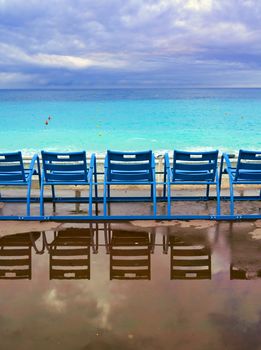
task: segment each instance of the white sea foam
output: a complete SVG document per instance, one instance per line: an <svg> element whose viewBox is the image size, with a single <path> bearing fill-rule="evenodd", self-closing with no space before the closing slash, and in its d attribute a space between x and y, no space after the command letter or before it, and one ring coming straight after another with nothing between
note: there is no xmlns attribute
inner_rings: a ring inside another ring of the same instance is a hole
<svg viewBox="0 0 261 350"><path fill-rule="evenodd" d="M44 151L57 152L74 152L81 151L84 150L80 148L68 147L64 148L58 147L47 147L42 149L46 150ZM187 147L183 149L179 149L177 150L186 151L192 151L196 152L207 151L212 151L216 149L212 147ZM156 158L160 158L164 156L164 154L168 153L171 158L173 154L173 149L170 150L166 149L162 149L160 150L153 150L153 152ZM40 155L41 151L42 150L26 149L21 149L22 154L26 158L30 158L36 153ZM87 148L86 152L88 157L89 157L94 153L98 159L104 158L106 154L107 151L102 151L88 150ZM238 150L230 150L219 147L219 156L221 156L225 151L226 153L238 155ZM126 152L131 151L136 151L135 148L131 149L126 148L125 150ZM144 147L143 151L147 150ZM7 151L5 152L9 152L11 150ZM117 148L116 151L118 150Z"/></svg>

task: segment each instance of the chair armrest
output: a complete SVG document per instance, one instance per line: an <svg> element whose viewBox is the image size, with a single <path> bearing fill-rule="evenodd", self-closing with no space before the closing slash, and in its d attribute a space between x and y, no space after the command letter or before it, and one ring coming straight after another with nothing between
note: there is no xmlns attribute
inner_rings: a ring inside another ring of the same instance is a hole
<svg viewBox="0 0 261 350"><path fill-rule="evenodd" d="M172 177L172 170L170 164L169 156L168 153L165 153L164 156L164 176L168 175L168 180L169 182Z"/></svg>
<svg viewBox="0 0 261 350"><path fill-rule="evenodd" d="M155 169L155 157L154 153L152 153L152 157L151 166L154 171Z"/></svg>
<svg viewBox="0 0 261 350"><path fill-rule="evenodd" d="M152 153L151 160L151 169L153 182L157 181L156 180L155 164L155 157L154 153Z"/></svg>
<svg viewBox="0 0 261 350"><path fill-rule="evenodd" d="M108 155L105 156L104 165L104 183L108 182L107 181L107 177L108 165Z"/></svg>
<svg viewBox="0 0 261 350"><path fill-rule="evenodd" d="M34 155L30 163L29 171L30 169L30 171L34 170L35 163L37 162L37 166L39 163L39 158L38 154L34 154ZM37 170L39 171L39 167Z"/></svg>
<svg viewBox="0 0 261 350"><path fill-rule="evenodd" d="M170 164L169 157L168 153L165 153L164 156L164 164L166 169L170 168Z"/></svg>
<svg viewBox="0 0 261 350"><path fill-rule="evenodd" d="M232 170L231 172L232 166L230 160L230 158L234 158L234 154L233 156L226 153L223 153L222 158L222 166L223 168L223 158L225 161L226 165L226 169L229 176L232 177ZM222 170L224 169L220 169Z"/></svg>
<svg viewBox="0 0 261 350"><path fill-rule="evenodd" d="M230 160L231 157L232 159L231 155L227 154L228 153L223 153L222 157L223 157L226 163L228 169L231 169L232 167Z"/></svg>
<svg viewBox="0 0 261 350"><path fill-rule="evenodd" d="M90 168L94 169L95 172L96 170L96 158L95 154L93 154L91 155L90 164Z"/></svg>

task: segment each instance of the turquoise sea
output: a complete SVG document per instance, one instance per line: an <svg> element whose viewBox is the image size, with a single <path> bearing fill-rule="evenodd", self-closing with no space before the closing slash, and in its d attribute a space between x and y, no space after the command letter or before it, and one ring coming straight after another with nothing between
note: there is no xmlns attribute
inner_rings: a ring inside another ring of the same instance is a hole
<svg viewBox="0 0 261 350"><path fill-rule="evenodd" d="M141 150L152 149L159 152L167 150L180 149L184 150L217 149L231 152L236 151L240 148L261 150L261 89L94 89L92 90L0 90L0 152L21 150L26 154L38 152L42 149L60 151L74 151L84 149L102 154L106 149L125 150Z"/></svg>

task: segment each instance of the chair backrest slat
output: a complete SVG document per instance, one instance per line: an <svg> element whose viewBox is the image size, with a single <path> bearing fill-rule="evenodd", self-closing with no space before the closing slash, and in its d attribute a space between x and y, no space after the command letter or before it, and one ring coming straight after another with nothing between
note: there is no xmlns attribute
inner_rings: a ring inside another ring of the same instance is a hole
<svg viewBox="0 0 261 350"><path fill-rule="evenodd" d="M3 184L11 182L16 182L20 183L22 182L26 182L25 174L22 156L21 152L15 152L11 153L0 153L0 183Z"/></svg>
<svg viewBox="0 0 261 350"><path fill-rule="evenodd" d="M146 183L149 179L149 173L141 173L143 174L135 173L125 173L127 174L119 173L111 173L110 177L110 181L130 182L140 182L145 181Z"/></svg>
<svg viewBox="0 0 261 350"><path fill-rule="evenodd" d="M194 174L188 173L184 173L185 172L181 173L175 173L175 177L174 180L179 181L188 181L192 182L196 181L200 182L211 181L213 180L213 174L211 173L201 173L203 174L197 173L192 173Z"/></svg>
<svg viewBox="0 0 261 350"><path fill-rule="evenodd" d="M213 163L210 163L200 164L197 162L192 164L182 163L176 162L175 166L176 168L176 170L193 171L209 171L213 170Z"/></svg>
<svg viewBox="0 0 261 350"><path fill-rule="evenodd" d="M138 152L120 152L108 151L107 154L108 167L107 172L107 177L108 181L113 182L145 182L152 181L152 158L153 156L152 151Z"/></svg>
<svg viewBox="0 0 261 350"><path fill-rule="evenodd" d="M190 152L175 150L174 153L174 155L178 160L183 161L193 162L212 161L216 161L217 157L218 151L200 152Z"/></svg>
<svg viewBox="0 0 261 350"><path fill-rule="evenodd" d="M235 177L235 181L246 181L261 182L261 151L250 151L240 150L239 153Z"/></svg>
<svg viewBox="0 0 261 350"><path fill-rule="evenodd" d="M133 162L135 162L146 161L151 160L152 151L136 152L122 152L112 151L108 150L107 153L108 154L111 161Z"/></svg>
<svg viewBox="0 0 261 350"><path fill-rule="evenodd" d="M115 163L111 162L110 165L111 170L115 170L124 172L129 171L139 171L150 170L150 167L149 163L142 163L136 164L130 163L132 164L126 163Z"/></svg>
<svg viewBox="0 0 261 350"><path fill-rule="evenodd" d="M72 164L74 165L68 164L63 164L49 163L45 163L45 169L50 171L61 172L71 172L80 171L84 170L84 164Z"/></svg>
<svg viewBox="0 0 261 350"><path fill-rule="evenodd" d="M217 169L218 151L202 152L187 152L179 151L175 150L173 157L173 181L179 181L202 182L211 182L215 180L216 172Z"/></svg>
<svg viewBox="0 0 261 350"><path fill-rule="evenodd" d="M69 174L58 172L60 173L54 174L51 173L47 175L48 181L59 182L66 182L81 181L85 181L83 175L85 174L81 173L80 174L74 173L76 174L70 173Z"/></svg>
<svg viewBox="0 0 261 350"><path fill-rule="evenodd" d="M46 182L86 182L88 173L87 169L86 152L64 153L58 153L48 152L42 151L42 161L44 172Z"/></svg>

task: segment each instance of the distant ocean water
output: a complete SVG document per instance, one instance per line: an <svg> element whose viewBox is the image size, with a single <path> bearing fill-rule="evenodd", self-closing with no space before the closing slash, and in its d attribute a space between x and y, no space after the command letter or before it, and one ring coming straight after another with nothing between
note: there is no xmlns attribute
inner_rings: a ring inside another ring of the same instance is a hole
<svg viewBox="0 0 261 350"><path fill-rule="evenodd" d="M189 150L217 149L232 152L241 148L261 150L261 89L94 89L87 90L0 90L0 152L22 150L24 154L31 154L42 149L56 151L73 151L85 149L99 153L104 153L107 149L122 150L141 150L152 149L159 152L176 149Z"/></svg>

